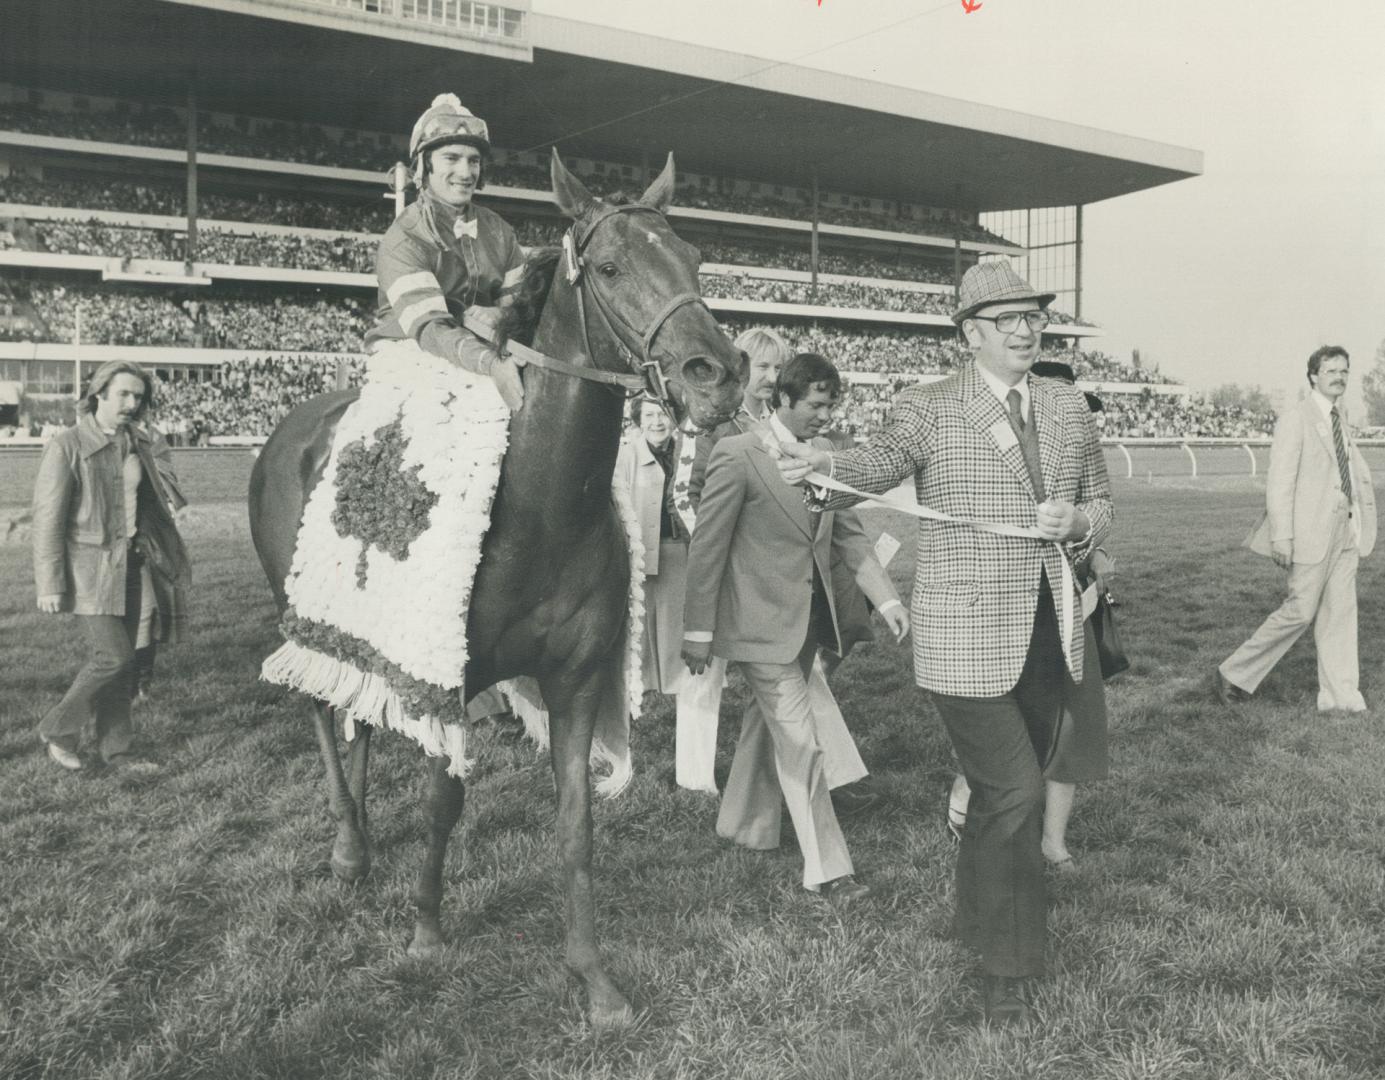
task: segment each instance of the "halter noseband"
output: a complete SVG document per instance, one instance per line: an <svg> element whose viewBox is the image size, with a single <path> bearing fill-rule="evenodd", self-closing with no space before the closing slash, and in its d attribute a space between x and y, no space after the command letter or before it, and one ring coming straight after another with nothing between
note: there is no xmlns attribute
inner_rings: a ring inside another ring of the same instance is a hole
<svg viewBox="0 0 1385 1080"><path fill-rule="evenodd" d="M686 304L704 304L698 292L684 292L667 301L647 330L641 333L612 311L598 289L592 288L592 298L594 305L627 365L634 369L637 358L641 374L629 381L612 373L602 373L613 376L609 381L633 390L645 390L672 416L674 412L666 378L652 354L655 338L673 313ZM574 289L577 299L585 349L588 358L594 362L595 354L591 345L584 301L584 281L586 266L583 253L598 226L620 213L645 212L663 216L658 210L640 203L606 208L580 228L575 221L563 235L564 266L568 282ZM618 323L632 339L638 339L638 357L617 328Z"/></svg>

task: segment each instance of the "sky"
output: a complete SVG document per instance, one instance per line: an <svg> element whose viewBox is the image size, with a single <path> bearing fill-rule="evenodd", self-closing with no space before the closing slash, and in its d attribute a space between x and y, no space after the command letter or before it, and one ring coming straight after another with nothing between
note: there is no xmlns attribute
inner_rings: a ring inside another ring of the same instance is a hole
<svg viewBox="0 0 1385 1080"><path fill-rule="evenodd" d="M1354 398L1385 334L1385 5L1376 0L989 0L970 15L954 0L533 0L533 10L841 73L1201 150L1205 175L1092 205L1084 213L1084 314L1105 328L1099 347L1124 360L1136 346L1164 372L1203 390L1231 382L1298 393L1310 351L1323 342L1344 345L1352 355Z"/></svg>

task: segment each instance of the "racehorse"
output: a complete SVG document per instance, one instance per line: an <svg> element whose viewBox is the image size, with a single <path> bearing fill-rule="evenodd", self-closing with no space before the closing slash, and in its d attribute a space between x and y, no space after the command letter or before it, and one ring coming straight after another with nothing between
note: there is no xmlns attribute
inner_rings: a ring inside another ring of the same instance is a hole
<svg viewBox="0 0 1385 1080"><path fill-rule="evenodd" d="M548 711L557 804L556 823L565 884L566 964L586 985L589 1017L596 1026L623 1023L634 1016L625 997L603 969L595 937L589 759L597 710L626 707L619 681L631 569L624 528L611 498L626 390L645 388L694 427L706 429L730 417L740 400L746 360L719 329L698 291L699 251L675 236L664 215L674 191L673 157L638 201L621 204L595 199L553 151L551 169L555 202L570 220L559 265L530 263L516 309L531 301L532 358L523 371L525 402L515 415L468 611L465 683L467 698L501 680L525 674L536 678ZM249 499L253 542L281 610L302 512L329 458L335 426L358 394L341 390L316 397L291 410L268 439L252 471ZM327 772L331 812L338 825L330 865L344 881L360 880L369 870L365 793L370 728L360 724L349 748L349 780L338 751L332 709L315 701L316 732ZM416 922L409 954L435 955L444 945L439 916L446 844L464 808L465 784L447 773L447 758L430 758L428 850L415 887ZM501 317L502 326L524 320L513 311ZM522 325L512 336L523 343Z"/></svg>

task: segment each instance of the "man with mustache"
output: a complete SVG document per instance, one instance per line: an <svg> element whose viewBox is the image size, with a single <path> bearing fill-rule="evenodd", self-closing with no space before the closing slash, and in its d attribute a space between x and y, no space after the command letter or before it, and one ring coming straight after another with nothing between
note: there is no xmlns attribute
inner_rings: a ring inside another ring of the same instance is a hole
<svg viewBox="0 0 1385 1080"><path fill-rule="evenodd" d="M1349 355L1341 346L1323 346L1311 354L1306 368L1311 393L1280 416L1274 435L1267 479L1267 515L1245 543L1255 552L1270 557L1289 573L1287 598L1213 674L1216 696L1226 705L1248 698L1311 623L1314 627L1319 679L1317 711L1365 712L1366 706L1359 689L1356 578L1359 559L1373 550L1377 527L1373 482L1365 461L1350 435L1341 404L1349 373Z"/></svg>
<svg viewBox="0 0 1385 1080"><path fill-rule="evenodd" d="M160 766L132 753L131 698L135 695L136 646L177 640L183 617L183 594L190 577L188 558L168 506L182 497L169 491L156 459L162 447L140 423L152 402L152 379L137 363L114 360L101 366L90 380L77 424L53 436L45 447L34 492L32 536L38 610L47 614L72 613L78 616L91 654L61 701L43 717L38 729L53 763L77 771L88 766L77 747L85 725L94 720L97 751L107 766L136 773L156 773Z"/></svg>

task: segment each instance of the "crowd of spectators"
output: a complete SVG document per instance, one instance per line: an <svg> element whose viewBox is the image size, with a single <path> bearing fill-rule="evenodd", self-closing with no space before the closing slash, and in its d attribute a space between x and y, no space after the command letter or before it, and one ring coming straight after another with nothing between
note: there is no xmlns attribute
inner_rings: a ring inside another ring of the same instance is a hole
<svg viewBox="0 0 1385 1080"><path fill-rule="evenodd" d="M809 283L767 279L742 275L722 275L702 274L700 280L703 297L728 298L791 304L811 304L860 309L947 315L953 310L954 303L950 295L917 292L860 284L835 284L819 283L815 291Z"/></svg>
<svg viewBox="0 0 1385 1080"><path fill-rule="evenodd" d="M1074 371L1078 379L1101 383L1128 383L1171 384L1177 381L1166 377L1156 370L1133 362L1127 364L1097 350L1087 350L1072 346L1062 347L1049 347L1044 350L1044 358L1067 363Z"/></svg>
<svg viewBox="0 0 1385 1080"><path fill-rule="evenodd" d="M349 385L359 385L363 372L363 359L358 355L327 356L289 355L270 359L255 357L222 365L214 381L179 380L160 383L156 393L157 408L150 419L176 445L200 445L212 436L267 436L294 406L310 397L336 389L338 366L346 364Z"/></svg>
<svg viewBox="0 0 1385 1080"><path fill-rule="evenodd" d="M1132 438L1257 438L1272 436L1276 415L1271 411L1256 411L1239 404L1217 404L1207 397L1158 395L1149 390L1136 394L1100 394L1104 411L1097 416L1102 436Z"/></svg>
<svg viewBox="0 0 1385 1080"><path fill-rule="evenodd" d="M203 152L385 172L405 155L405 144L396 136L345 129L334 135L324 126L237 116L230 120L205 111L198 116L198 146ZM0 104L0 129L105 142L180 149L186 145L186 123L175 109L119 101L114 108L51 111L28 104ZM842 206L829 196L818 204L821 222L910 233L1004 243L1003 239L949 209L927 208L891 213L853 199L856 205ZM754 192L732 190L729 180L710 186L687 178L678 185L674 200L680 205L720 211L803 220L811 215L810 205L800 190L760 188ZM548 169L515 161L501 154L488 166L488 177L494 183L543 191L550 190ZM602 163L601 171L581 174L582 181L598 195L639 192L639 170Z"/></svg>
<svg viewBox="0 0 1385 1080"><path fill-rule="evenodd" d="M218 295L218 299L179 298L170 293L34 282L29 288L29 298L47 325L46 341L74 341L80 309L82 340L87 343L211 348L353 352L359 349L373 316L367 307L354 301L306 291L271 298L252 291Z"/></svg>
<svg viewBox="0 0 1385 1080"><path fill-rule="evenodd" d="M862 252L843 253L819 250L818 272L852 276L937 284L952 284L952 268L905 258L888 259ZM704 262L737 266L775 267L810 272L812 267L810 250L787 245L757 245L724 240L702 243L701 248Z"/></svg>
<svg viewBox="0 0 1385 1080"><path fill-rule="evenodd" d="M332 200L307 196L261 193L250 197L203 190L198 198L200 218L340 230L346 232L382 233L393 219L392 205L388 201ZM36 178L15 174L0 178L0 201L23 205L42 205L182 217L187 214L183 186L140 183L115 179Z"/></svg>
<svg viewBox="0 0 1385 1080"><path fill-rule="evenodd" d="M945 374L956 368L969 354L956 337L906 329L848 329L831 325L803 326L773 325L758 321L722 320L723 328L731 337L752 326L765 326L776 331L798 351L814 351L829 359L839 370L849 372L873 372L903 375Z"/></svg>
<svg viewBox="0 0 1385 1080"><path fill-rule="evenodd" d="M304 269L374 273L377 243L345 236L329 239L296 235L272 234L237 234L215 229L199 230L197 256L199 262L255 266L271 266Z"/></svg>
<svg viewBox="0 0 1385 1080"><path fill-rule="evenodd" d="M172 234L164 230L110 226L94 221L85 222L43 220L34 222L36 235L47 252L122 258L168 259L177 257L171 247Z"/></svg>

